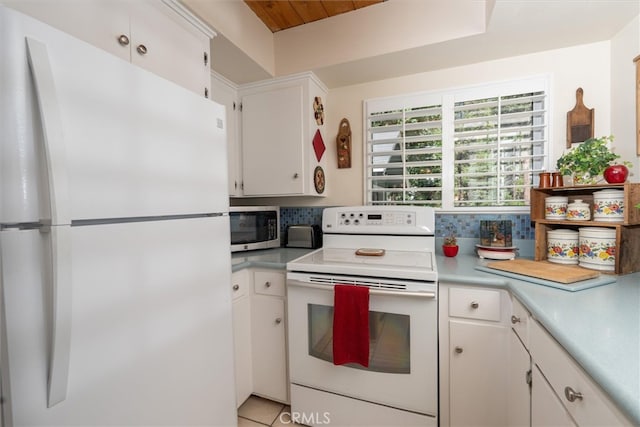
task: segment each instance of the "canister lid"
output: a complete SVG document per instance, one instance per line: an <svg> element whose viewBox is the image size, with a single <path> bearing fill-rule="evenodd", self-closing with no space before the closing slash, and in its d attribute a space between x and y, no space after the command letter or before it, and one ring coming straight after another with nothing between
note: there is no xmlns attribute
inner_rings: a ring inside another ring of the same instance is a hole
<svg viewBox="0 0 640 427"><path fill-rule="evenodd" d="M545 198L545 202L552 203L564 203L568 202L568 197L560 196L551 196L553 197L549 197Z"/></svg>
<svg viewBox="0 0 640 427"><path fill-rule="evenodd" d="M615 239L616 234L616 230L612 228L596 227L579 227L579 233L581 237L604 238Z"/></svg>
<svg viewBox="0 0 640 427"><path fill-rule="evenodd" d="M607 189L605 190L597 191L593 193L594 198L622 198L624 195L624 191L622 190Z"/></svg>
<svg viewBox="0 0 640 427"><path fill-rule="evenodd" d="M577 239L579 234L578 231L573 230L569 229L556 229L554 230L548 230L547 233L548 237L555 238L573 238Z"/></svg>

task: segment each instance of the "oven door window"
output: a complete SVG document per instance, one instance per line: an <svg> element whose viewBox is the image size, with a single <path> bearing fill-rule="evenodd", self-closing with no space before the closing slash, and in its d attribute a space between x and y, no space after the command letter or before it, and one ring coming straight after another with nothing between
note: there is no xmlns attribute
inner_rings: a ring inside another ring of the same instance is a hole
<svg viewBox="0 0 640 427"><path fill-rule="evenodd" d="M377 372L404 374L410 374L410 316L403 314L369 311L370 352L368 369L356 363L344 365L354 368ZM308 304L308 330L309 342L308 355L333 363L333 307L324 305Z"/></svg>

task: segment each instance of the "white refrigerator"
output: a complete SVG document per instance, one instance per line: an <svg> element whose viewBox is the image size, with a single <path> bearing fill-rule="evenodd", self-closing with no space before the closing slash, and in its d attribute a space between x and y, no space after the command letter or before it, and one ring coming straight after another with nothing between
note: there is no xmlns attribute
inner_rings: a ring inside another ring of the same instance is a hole
<svg viewBox="0 0 640 427"><path fill-rule="evenodd" d="M63 33L0 5L0 369L2 393L2 423L7 426L224 426L236 424L231 325L230 254L226 158L225 108Z"/></svg>

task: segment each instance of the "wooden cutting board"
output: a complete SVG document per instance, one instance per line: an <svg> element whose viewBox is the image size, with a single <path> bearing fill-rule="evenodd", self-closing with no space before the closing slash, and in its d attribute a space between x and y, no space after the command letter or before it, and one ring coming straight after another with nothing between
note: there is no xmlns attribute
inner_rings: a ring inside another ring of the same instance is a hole
<svg viewBox="0 0 640 427"><path fill-rule="evenodd" d="M486 267L499 270L557 282L567 284L598 277L601 274L597 271L585 269L577 266L552 263L547 261L537 261L522 259L516 259L512 260L487 263Z"/></svg>
<svg viewBox="0 0 640 427"><path fill-rule="evenodd" d="M574 108L567 113L567 148L571 148L572 144L582 142L594 136L594 109L590 109L585 106L583 102L583 88L578 88L576 92L576 104Z"/></svg>

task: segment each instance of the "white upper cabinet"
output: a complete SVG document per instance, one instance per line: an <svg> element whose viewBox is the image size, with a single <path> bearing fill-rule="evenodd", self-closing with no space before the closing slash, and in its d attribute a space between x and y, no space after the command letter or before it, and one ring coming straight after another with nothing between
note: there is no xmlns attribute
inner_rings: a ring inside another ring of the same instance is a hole
<svg viewBox="0 0 640 427"><path fill-rule="evenodd" d="M222 76L212 71L211 74L211 98L216 102L226 107L227 139L228 173L229 195L232 197L237 197L242 195L242 157L241 145L238 137L239 133L239 117L237 86Z"/></svg>
<svg viewBox="0 0 640 427"><path fill-rule="evenodd" d="M242 148L243 196L326 196L325 187L324 166L326 162L326 140L323 118L316 119L317 108L323 113L327 90L313 74L306 73L240 87L242 132Z"/></svg>
<svg viewBox="0 0 640 427"><path fill-rule="evenodd" d="M179 3L173 0L155 1L95 0L91 1L61 0L52 1L42 0L6 0L7 6L22 12L176 83L203 96L209 96L210 88L210 41L216 33L190 13Z"/></svg>

